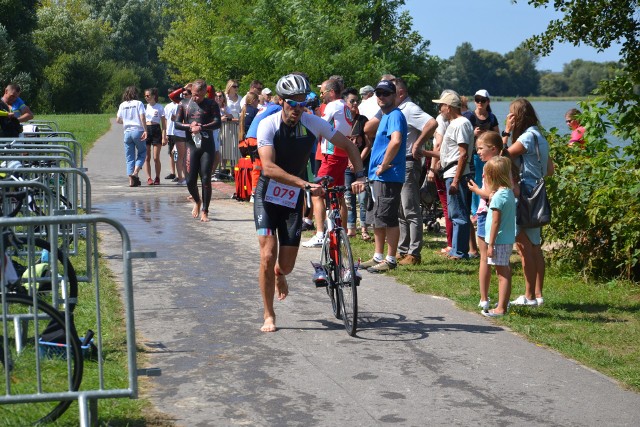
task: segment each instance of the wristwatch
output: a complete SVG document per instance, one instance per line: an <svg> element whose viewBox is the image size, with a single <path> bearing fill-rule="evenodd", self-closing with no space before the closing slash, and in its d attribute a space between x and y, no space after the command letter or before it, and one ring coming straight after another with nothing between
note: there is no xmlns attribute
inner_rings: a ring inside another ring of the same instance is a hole
<svg viewBox="0 0 640 427"><path fill-rule="evenodd" d="M502 137L510 137L511 135L511 133L510 132L502 131L501 134Z"/></svg>
<svg viewBox="0 0 640 427"><path fill-rule="evenodd" d="M355 178L357 179L361 178L366 177L366 174L364 169L357 172L355 172Z"/></svg>

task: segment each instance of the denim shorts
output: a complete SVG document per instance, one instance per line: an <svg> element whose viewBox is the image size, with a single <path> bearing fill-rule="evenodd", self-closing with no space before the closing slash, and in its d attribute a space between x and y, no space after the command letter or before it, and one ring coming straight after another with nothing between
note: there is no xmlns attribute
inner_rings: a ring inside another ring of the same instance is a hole
<svg viewBox="0 0 640 427"><path fill-rule="evenodd" d="M477 232L476 232L478 237L483 239L484 241L485 235L485 229L487 214L487 212L484 212L477 215Z"/></svg>

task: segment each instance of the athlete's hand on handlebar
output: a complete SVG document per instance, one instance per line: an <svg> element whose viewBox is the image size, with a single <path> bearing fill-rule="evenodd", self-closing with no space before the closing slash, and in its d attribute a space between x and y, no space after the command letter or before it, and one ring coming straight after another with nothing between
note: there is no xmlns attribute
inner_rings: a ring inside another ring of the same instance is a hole
<svg viewBox="0 0 640 427"><path fill-rule="evenodd" d="M321 185L313 183L310 183L305 186L305 191L312 196L322 196L324 195L324 191Z"/></svg>
<svg viewBox="0 0 640 427"><path fill-rule="evenodd" d="M363 177L364 178L360 178L352 183L351 185L351 189L354 194L357 194L365 191L367 179Z"/></svg>

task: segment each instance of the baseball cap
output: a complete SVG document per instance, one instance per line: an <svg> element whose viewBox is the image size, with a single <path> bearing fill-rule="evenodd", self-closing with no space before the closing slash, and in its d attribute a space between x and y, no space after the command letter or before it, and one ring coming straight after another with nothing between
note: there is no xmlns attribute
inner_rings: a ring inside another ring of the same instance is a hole
<svg viewBox="0 0 640 427"><path fill-rule="evenodd" d="M271 95L272 93L272 91L268 88L264 88L261 92L262 95Z"/></svg>
<svg viewBox="0 0 640 427"><path fill-rule="evenodd" d="M437 104L445 104L456 108L460 108L461 106L461 102L460 98L458 94L454 92L450 92L444 93L444 91L440 99L434 100L431 101Z"/></svg>
<svg viewBox="0 0 640 427"><path fill-rule="evenodd" d="M375 89L376 90L381 90L393 93L396 93L396 88L395 84L390 81L386 80L381 80L377 85Z"/></svg>
<svg viewBox="0 0 640 427"><path fill-rule="evenodd" d="M480 96L484 98L490 98L489 92L487 90L481 89L476 92L474 96Z"/></svg>
<svg viewBox="0 0 640 427"><path fill-rule="evenodd" d="M365 86L359 89L359 93L360 95L364 95L369 93L374 92L374 88L372 86L368 85Z"/></svg>

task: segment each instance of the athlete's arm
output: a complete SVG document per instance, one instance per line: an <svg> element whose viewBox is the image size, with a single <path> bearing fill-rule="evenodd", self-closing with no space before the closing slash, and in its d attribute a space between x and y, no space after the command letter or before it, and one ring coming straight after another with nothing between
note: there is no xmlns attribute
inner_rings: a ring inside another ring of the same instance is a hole
<svg viewBox="0 0 640 427"><path fill-rule="evenodd" d="M266 177L274 180L279 183L303 189L307 186L311 186L311 193L318 196L322 195L322 189L318 184L310 183L298 177L288 173L277 165L275 162L275 151L273 145L263 145L258 148L259 157L262 163L262 174Z"/></svg>
<svg viewBox="0 0 640 427"><path fill-rule="evenodd" d="M207 116L210 120L210 122L201 124L201 128L207 130L213 130L221 128L221 116L219 107L215 101L211 101L209 108L210 108L209 114Z"/></svg>
<svg viewBox="0 0 640 427"><path fill-rule="evenodd" d="M345 136L341 132L337 131L329 141L336 146L346 151L353 166L353 169L356 173L364 171L362 160L358 148ZM361 175L352 185L352 188L355 193L359 193L364 191L364 184L366 177Z"/></svg>

